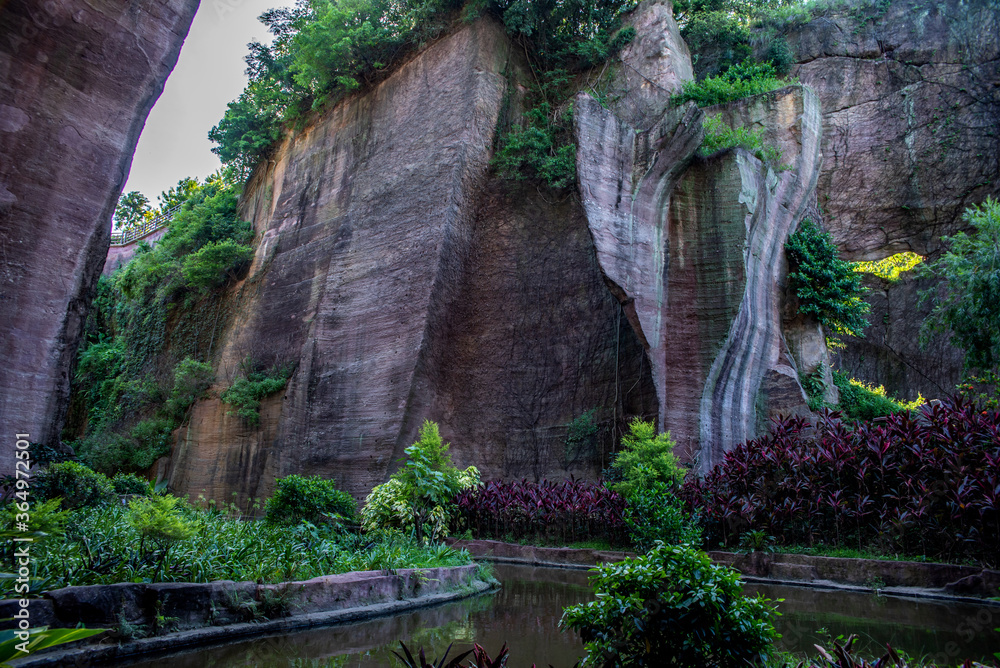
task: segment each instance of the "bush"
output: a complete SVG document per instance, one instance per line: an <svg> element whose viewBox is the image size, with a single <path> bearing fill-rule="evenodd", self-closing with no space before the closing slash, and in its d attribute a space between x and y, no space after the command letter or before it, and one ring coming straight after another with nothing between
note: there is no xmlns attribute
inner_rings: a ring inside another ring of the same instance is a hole
<svg viewBox="0 0 1000 668"><path fill-rule="evenodd" d="M884 554L922 555L948 561L974 559L992 567L1000 564L1000 440L1000 414L957 396L934 406L924 406L910 413L896 413L872 422L844 423L834 414L824 414L814 429L803 419L789 419L776 423L769 435L736 447L703 479L686 480L681 496L700 516L708 541L732 547L738 545L742 534L758 530L775 537L778 545L827 545L835 547L869 548Z"/></svg>
<svg viewBox="0 0 1000 668"><path fill-rule="evenodd" d="M676 442L671 440L669 432L656 434L654 423L636 418L629 423L629 434L624 435L621 442L622 449L616 456L609 470L609 480L616 481L609 487L620 494L627 496L639 489L650 489L655 482L660 482L670 485L678 485L683 481L685 472L672 452Z"/></svg>
<svg viewBox="0 0 1000 668"><path fill-rule="evenodd" d="M797 231L789 237L785 247L790 263L788 278L798 299L798 312L811 315L835 333L860 336L867 325L866 315L870 310L870 305L862 298L866 291L862 286L862 276L854 271L851 264L839 258L839 254L830 234L819 229L809 218L802 220Z"/></svg>
<svg viewBox="0 0 1000 668"><path fill-rule="evenodd" d="M76 462L67 461L51 465L48 470L39 475L37 490L47 499L62 498L62 507L68 509L96 506L112 499L114 495L114 490L110 480L104 475Z"/></svg>
<svg viewBox="0 0 1000 668"><path fill-rule="evenodd" d="M322 522L326 516L338 517L348 521L354 521L356 510L355 502L349 494L336 488L334 481L322 479L318 476L305 477L298 475L292 475L277 479L275 494L265 502L265 517L270 523L287 524L297 524L304 521L316 524Z"/></svg>
<svg viewBox="0 0 1000 668"><path fill-rule="evenodd" d="M555 189L564 188L576 183L576 145L571 141L572 129L572 104L562 114L554 115L549 104L544 102L526 112L527 126L515 127L501 136L493 163L502 177L514 180L536 179Z"/></svg>
<svg viewBox="0 0 1000 668"><path fill-rule="evenodd" d="M707 555L688 546L666 546L659 544L646 555L598 567L592 579L597 600L566 608L561 624L580 633L588 652L587 663L599 666L677 666L681 668L734 668L761 664L769 656L771 644L776 635L773 622L776 615L766 598L744 596L738 573L730 568L713 564Z"/></svg>
<svg viewBox="0 0 1000 668"><path fill-rule="evenodd" d="M253 256L253 248L247 245L236 243L232 238L208 243L196 251L186 256L181 263L181 272L188 287L203 293L223 285L230 280L236 280L246 268Z"/></svg>
<svg viewBox="0 0 1000 668"><path fill-rule="evenodd" d="M488 538L502 540L530 540L567 543L600 539L619 545L627 543L623 514L626 506L623 498L600 483L578 480L529 482L525 480L508 482L493 480L482 486L469 489L459 494L457 500L458 512L463 526L469 529L476 538Z"/></svg>
<svg viewBox="0 0 1000 668"><path fill-rule="evenodd" d="M196 400L202 397L214 381L214 375L211 365L186 357L175 367L173 387L164 407L164 413L174 419L178 426L183 420L188 409L194 404Z"/></svg>
<svg viewBox="0 0 1000 668"><path fill-rule="evenodd" d="M130 473L117 473L111 480L112 485L116 494L123 495L134 495L149 496L153 494L153 488L149 481L134 474Z"/></svg>
<svg viewBox="0 0 1000 668"><path fill-rule="evenodd" d="M843 412L846 417L852 420L870 420L896 413L913 410L926 403L922 397L912 402L904 402L888 397L883 386L871 386L838 372L833 372L834 384L838 387L840 398L838 409Z"/></svg>
<svg viewBox="0 0 1000 668"><path fill-rule="evenodd" d="M641 553L652 549L657 540L669 545L685 544L698 547L701 541L701 532L696 521L689 516L682 501L677 496L677 487L673 484L656 481L646 487L639 487L626 496L626 505L623 516L635 549Z"/></svg>
<svg viewBox="0 0 1000 668"><path fill-rule="evenodd" d="M681 92L673 97L674 104L680 104L687 101L693 101L700 107L712 106L772 91L794 83L794 81L778 78L771 62L758 63L748 60L739 64L731 66L721 75L707 78L701 81L689 81L684 83Z"/></svg>
<svg viewBox="0 0 1000 668"><path fill-rule="evenodd" d="M763 162L777 168L780 164L782 156L780 149L770 144L766 143L763 137L763 129L751 130L743 127L731 128L718 118L709 116L704 119L705 136L699 152L704 158L719 151L734 148L743 148Z"/></svg>
<svg viewBox="0 0 1000 668"><path fill-rule="evenodd" d="M419 440L405 450L407 458L403 467L391 476L387 482L374 488L367 498L361 513L363 530L370 532L386 529L398 530L414 534L418 542L423 542L425 536L437 542L448 533L455 511L455 497L461 490L480 485L479 472L474 466L461 472L453 466L447 452L449 445L443 442L436 424L428 420L421 427Z"/></svg>
<svg viewBox="0 0 1000 668"><path fill-rule="evenodd" d="M60 510L61 503L59 498L53 498L48 500L30 504L27 523L27 532L34 534L32 538L36 542L50 538L62 536L71 515L71 510ZM15 526L17 522L17 515L22 513L17 507L17 503L10 503L0 509L0 533L11 532L13 537L24 536L25 531L15 531Z"/></svg>
<svg viewBox="0 0 1000 668"><path fill-rule="evenodd" d="M286 386L290 373L290 369L273 367L266 371L252 371L234 381L231 386L220 395L222 401L231 405L238 409L234 412L252 426L258 426L260 417L259 412L261 400L266 397L282 390Z"/></svg>
<svg viewBox="0 0 1000 668"><path fill-rule="evenodd" d="M197 525L182 514L180 506L181 499L168 495L134 499L129 505L126 520L129 525L138 532L140 538L139 553L146 553L146 541L165 551L175 542L187 540L193 537L197 530Z"/></svg>

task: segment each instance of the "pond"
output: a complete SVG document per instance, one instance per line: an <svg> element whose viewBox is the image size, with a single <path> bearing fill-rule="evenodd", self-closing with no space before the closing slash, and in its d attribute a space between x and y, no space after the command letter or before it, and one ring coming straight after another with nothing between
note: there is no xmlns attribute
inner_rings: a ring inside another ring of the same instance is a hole
<svg viewBox="0 0 1000 668"><path fill-rule="evenodd" d="M135 664L148 668L186 668L251 666L367 668L402 665L391 656L401 639L414 650L423 645L429 659L440 657L450 642L463 651L476 641L494 655L505 641L511 644L510 668L527 668L532 664L566 668L585 655L577 635L558 631L558 622L565 606L591 598L587 571L496 565L496 573L504 587L495 593L392 617L222 645ZM1000 607L954 604L784 586L747 584L747 591L759 592L772 599L785 599L778 607L782 614L778 623L782 649L797 652L816 652L811 645L825 641L821 629L831 636L859 634L873 654L887 642L917 657L946 658L953 664L961 658L989 659L1000 647L1000 635L991 630L1000 626Z"/></svg>

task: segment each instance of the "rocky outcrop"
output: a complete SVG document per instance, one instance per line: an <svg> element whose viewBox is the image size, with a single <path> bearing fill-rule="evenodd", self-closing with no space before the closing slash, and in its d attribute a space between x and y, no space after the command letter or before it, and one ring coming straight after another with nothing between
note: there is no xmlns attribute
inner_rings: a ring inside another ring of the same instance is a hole
<svg viewBox="0 0 1000 668"><path fill-rule="evenodd" d="M783 149L783 158L792 168L777 172L740 148L704 159L694 157L702 136L700 112L692 106L678 108L650 132L636 132L588 97L578 97L576 119L579 142L578 171L588 219L601 265L612 291L629 311L630 319L649 356L658 395L661 428L670 430L684 459L697 459L703 471L716 464L726 449L757 434L761 413L772 410L756 405L763 386L765 400L780 401L784 412L800 411L804 402L781 330L785 240L813 205L821 134L819 101L808 88L796 87L713 110L732 124L764 127L768 139Z"/></svg>
<svg viewBox="0 0 1000 668"><path fill-rule="evenodd" d="M215 399L196 404L189 425L182 428L167 470L173 490L219 499L269 496L274 477L293 473L324 474L360 499L387 478L427 418L437 421L458 466L477 465L485 477L597 474L605 446L579 457L564 448L565 424L589 409L603 407L602 424L611 425L624 414L655 414L655 396L641 349L602 280L581 209L572 197L557 201L533 186L517 187L493 179L487 170L500 108L509 84L503 69L518 66L501 26L485 18L446 37L414 57L376 87L343 102L287 140L247 186L243 212L254 222L260 241L248 278L233 291L238 313L225 335L217 369L221 390L247 355L265 364L289 364L295 369L287 388L264 407L260 429L250 429Z"/></svg>
<svg viewBox="0 0 1000 668"><path fill-rule="evenodd" d="M823 110L823 159L817 197L826 214L825 222L845 257L852 259L878 259L905 250L933 256L941 249L940 237L963 228L961 216L966 207L1000 193L1000 11L991 0L931 2L926 0L897 0L884 7L835 12L789 30L785 36L798 62L792 73L817 91ZM918 346L916 333L923 313L911 280L868 298L874 309L863 340L849 339L837 362L840 368L868 382L885 385L890 394L914 399L918 391L931 398L950 392L961 373L961 354L939 336L926 350Z"/></svg>
<svg viewBox="0 0 1000 668"><path fill-rule="evenodd" d="M139 133L174 64L199 1L195 0L119 0L97 3L75 0L43 3L13 0L0 9L0 197L0 348L4 362L0 375L0 423L6 435L0 453L12 458L14 433L27 433L36 443L57 441L68 399L70 371L88 305L108 249L111 215L127 175Z"/></svg>

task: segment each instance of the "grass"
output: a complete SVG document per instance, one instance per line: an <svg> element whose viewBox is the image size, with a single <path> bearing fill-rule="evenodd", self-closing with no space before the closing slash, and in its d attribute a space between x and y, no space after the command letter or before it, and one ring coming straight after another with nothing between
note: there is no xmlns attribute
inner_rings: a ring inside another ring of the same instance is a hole
<svg viewBox="0 0 1000 668"><path fill-rule="evenodd" d="M196 529L190 538L140 551L140 535L128 520L128 508L114 504L74 511L64 537L52 536L33 545L34 591L77 585L164 581L205 582L216 580L253 581L268 583L302 580L324 575L369 570L446 567L472 563L467 552L439 545L422 546L400 535L387 533L361 535L304 523L292 527L229 516L217 510L199 510L185 503L180 512Z"/></svg>

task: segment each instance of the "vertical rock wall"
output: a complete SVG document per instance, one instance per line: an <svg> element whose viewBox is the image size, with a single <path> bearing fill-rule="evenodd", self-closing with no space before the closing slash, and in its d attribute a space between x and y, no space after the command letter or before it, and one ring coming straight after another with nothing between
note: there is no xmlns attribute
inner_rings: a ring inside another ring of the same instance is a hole
<svg viewBox="0 0 1000 668"><path fill-rule="evenodd" d="M0 454L12 457L14 433L28 433L32 441L49 443L58 439L69 393L69 376L89 302L108 249L111 216L127 174L142 125L177 58L199 0L111 0L99 3L77 0L39 3L29 0L11 0L0 5L0 356L4 362L0 372Z"/></svg>

